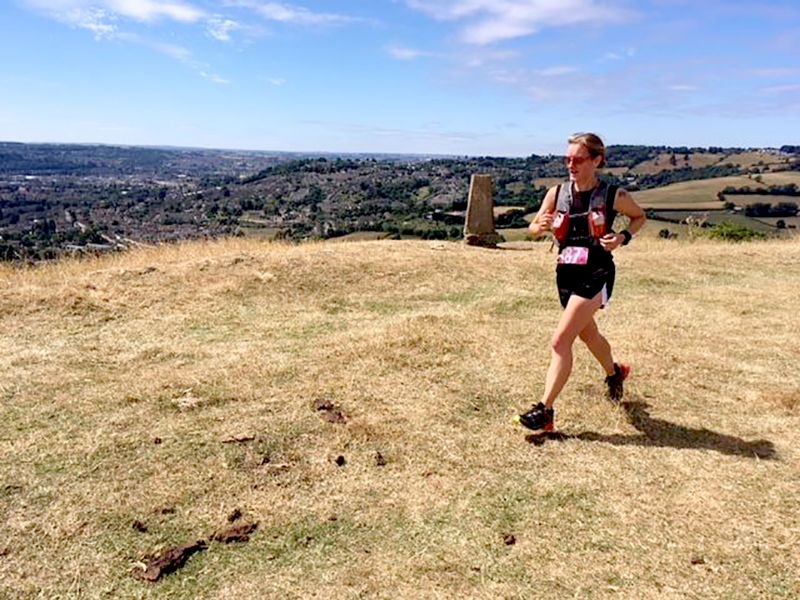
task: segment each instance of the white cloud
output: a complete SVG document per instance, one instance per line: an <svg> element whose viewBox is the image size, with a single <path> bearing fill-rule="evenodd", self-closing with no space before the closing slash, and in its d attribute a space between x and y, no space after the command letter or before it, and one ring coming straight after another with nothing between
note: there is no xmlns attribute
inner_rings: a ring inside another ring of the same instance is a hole
<svg viewBox="0 0 800 600"><path fill-rule="evenodd" d="M510 50L482 51L473 56L467 57L465 63L468 67L477 68L493 63L510 61L520 56L519 52Z"/></svg>
<svg viewBox="0 0 800 600"><path fill-rule="evenodd" d="M314 12L304 7L275 2L262 2L258 0L230 0L227 5L248 8L254 11L262 17L268 20L284 23L308 26L341 25L362 20L360 19L344 15L330 13Z"/></svg>
<svg viewBox="0 0 800 600"><path fill-rule="evenodd" d="M229 80L227 80L214 73L208 73L203 70L198 70L198 73L204 78L214 83L224 85L230 83Z"/></svg>
<svg viewBox="0 0 800 600"><path fill-rule="evenodd" d="M636 54L636 48L629 48L623 52L608 52L602 57L606 60L619 61L624 60L628 58L633 58Z"/></svg>
<svg viewBox="0 0 800 600"><path fill-rule="evenodd" d="M174 44L159 42L153 42L141 40L138 42L149 47L180 62L189 64L193 61L192 52L185 47Z"/></svg>
<svg viewBox="0 0 800 600"><path fill-rule="evenodd" d="M392 57L398 60L414 60L420 58L437 56L432 52L412 48L397 46L390 46L385 48L386 52Z"/></svg>
<svg viewBox="0 0 800 600"><path fill-rule="evenodd" d="M482 5L492 3L478 0L407 0L407 4L412 8L426 13L435 18L441 20L453 20L462 18L478 12L483 8Z"/></svg>
<svg viewBox="0 0 800 600"><path fill-rule="evenodd" d="M506 62L519 57L519 52L510 50L482 51L472 54L461 53L457 54L433 51L398 45L384 46L384 51L390 56L397 60L410 61L425 58L430 58L446 60L472 68L479 68L496 63Z"/></svg>
<svg viewBox="0 0 800 600"><path fill-rule="evenodd" d="M271 78L267 80L270 82L269 83L277 87L280 87L286 84L286 79L280 78Z"/></svg>
<svg viewBox="0 0 800 600"><path fill-rule="evenodd" d="M237 22L217 16L209 16L201 9L181 0L24 0L31 7L54 19L93 32L96 39L109 39L141 46L169 57L187 66L204 78L216 84L228 84L228 80L208 70L207 66L196 60L191 50L183 46L148 38L133 32L120 30L120 24L123 20L143 22L165 19L187 24L194 24L207 20L207 29L210 35L221 41L229 40L230 32L240 28Z"/></svg>
<svg viewBox="0 0 800 600"><path fill-rule="evenodd" d="M121 32L116 35L115 39L124 42L141 46L169 57L179 62L193 66L195 63L192 52L188 48L176 44L163 42L146 38L135 33Z"/></svg>
<svg viewBox="0 0 800 600"><path fill-rule="evenodd" d="M541 76L546 77L555 77L567 75L576 73L580 70L575 67L565 66L556 66L538 70L536 73Z"/></svg>
<svg viewBox="0 0 800 600"><path fill-rule="evenodd" d="M668 86L668 90L673 91L680 92L684 92L697 91L699 87L689 84L673 84Z"/></svg>
<svg viewBox="0 0 800 600"><path fill-rule="evenodd" d="M339 125L346 133L358 133L368 139L377 138L403 139L416 141L417 148L424 141L423 147L428 147L432 141L441 142L448 144L453 144L457 147L465 143L482 139L487 137L491 134L481 132L450 130L443 129L437 124L431 124L430 126L405 129L386 127L372 127L361 125L346 125Z"/></svg>
<svg viewBox="0 0 800 600"><path fill-rule="evenodd" d="M113 16L131 19L136 21L147 22L165 18L186 23L193 23L203 19L205 15L204 11L188 3L177 0L166 1L150 0L24 0L28 5L37 10L58 19L82 27L81 20L86 15L101 15L105 18Z"/></svg>
<svg viewBox="0 0 800 600"><path fill-rule="evenodd" d="M72 25L79 28L86 29L94 33L95 39L113 38L117 31L117 27L109 22L114 18L103 9L74 9L65 14L63 20Z"/></svg>
<svg viewBox="0 0 800 600"><path fill-rule="evenodd" d="M71 26L91 31L96 39L113 38L118 28L111 22L115 20L114 12L89 1L73 0L27 0L27 4L35 10L49 17Z"/></svg>
<svg viewBox="0 0 800 600"><path fill-rule="evenodd" d="M534 34L544 28L559 26L615 23L631 19L632 13L610 5L610 0L601 3L597 0L405 0L409 6L438 20L455 21L470 20L462 29L461 36L466 43L481 45Z"/></svg>
<svg viewBox="0 0 800 600"><path fill-rule="evenodd" d="M792 77L800 75L800 69L796 68L763 68L759 69L755 69L749 73L757 77L774 78Z"/></svg>
<svg viewBox="0 0 800 600"><path fill-rule="evenodd" d="M134 33L128 33L126 32L117 34L115 39L128 43L138 45L167 56L191 69L203 78L217 84L228 84L230 81L213 72L209 72L208 65L197 60L191 50L181 45L153 40Z"/></svg>
<svg viewBox="0 0 800 600"><path fill-rule="evenodd" d="M593 108L619 103L617 94L608 94L606 90L627 87L630 78L622 71L616 71L601 73L571 65L556 65L538 68L516 67L499 65L483 70L486 81L516 90L530 101L532 110L547 105L562 104L576 107L591 104Z"/></svg>
<svg viewBox="0 0 800 600"><path fill-rule="evenodd" d="M253 30L236 21L218 14L209 15L203 9L182 0L159 1L155 0L22 0L34 9L50 17L73 26L92 31L97 39L118 38L118 24L124 20L143 23L148 23L162 19L190 25L205 22L206 30L211 37L219 41L226 42L230 41L232 32L240 30Z"/></svg>
<svg viewBox="0 0 800 600"><path fill-rule="evenodd" d="M237 21L218 16L214 16L207 20L207 31L211 37L219 41L226 42L230 41L230 33L243 28Z"/></svg>
<svg viewBox="0 0 800 600"><path fill-rule="evenodd" d="M194 23L205 17L204 11L184 2L176 1L146 0L103 0L108 8L121 15L140 21L150 21L165 17L177 21L187 23Z"/></svg>
<svg viewBox="0 0 800 600"><path fill-rule="evenodd" d="M800 84L788 84L784 85L779 85L767 87L762 89L762 92L769 95L778 95L794 93L800 93Z"/></svg>

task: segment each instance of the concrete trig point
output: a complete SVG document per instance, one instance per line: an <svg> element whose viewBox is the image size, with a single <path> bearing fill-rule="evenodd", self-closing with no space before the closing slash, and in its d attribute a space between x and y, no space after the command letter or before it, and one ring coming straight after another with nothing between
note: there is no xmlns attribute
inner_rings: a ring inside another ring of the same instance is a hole
<svg viewBox="0 0 800 600"><path fill-rule="evenodd" d="M504 241L502 237L496 233L495 228L493 205L493 181L491 175L473 174L471 178L467 210L464 231L465 242L470 245L489 247L495 247L500 242Z"/></svg>

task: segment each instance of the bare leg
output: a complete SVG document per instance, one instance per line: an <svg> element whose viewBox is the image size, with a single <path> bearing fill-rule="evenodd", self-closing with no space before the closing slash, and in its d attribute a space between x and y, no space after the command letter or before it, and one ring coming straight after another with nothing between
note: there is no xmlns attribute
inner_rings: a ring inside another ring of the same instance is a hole
<svg viewBox="0 0 800 600"><path fill-rule="evenodd" d="M585 344L604 369L607 375L613 375L615 371L612 353L610 345L607 340L599 331L598 327L593 316L589 323L579 334L581 339Z"/></svg>
<svg viewBox="0 0 800 600"><path fill-rule="evenodd" d="M551 342L551 361L548 369L542 401L547 408L551 408L556 398L563 388L571 372L573 359L572 346L576 338L587 326L593 319L594 312L599 309L602 302L601 294L591 299L586 299L575 295L571 296L559 322Z"/></svg>

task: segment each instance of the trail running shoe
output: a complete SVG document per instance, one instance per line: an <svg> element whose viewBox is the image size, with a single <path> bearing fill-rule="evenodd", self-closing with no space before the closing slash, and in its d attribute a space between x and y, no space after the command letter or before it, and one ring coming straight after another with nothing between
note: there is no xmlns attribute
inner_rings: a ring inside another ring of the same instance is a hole
<svg viewBox="0 0 800 600"><path fill-rule="evenodd" d="M608 389L607 392L607 397L614 402L619 402L623 396L623 382L630 374L631 369L629 365L614 363L614 367L615 371L613 375L607 376L605 380Z"/></svg>
<svg viewBox="0 0 800 600"><path fill-rule="evenodd" d="M547 409L544 404L540 402L528 411L518 416L516 421L527 428L533 430L542 430L548 432L554 430L554 408Z"/></svg>

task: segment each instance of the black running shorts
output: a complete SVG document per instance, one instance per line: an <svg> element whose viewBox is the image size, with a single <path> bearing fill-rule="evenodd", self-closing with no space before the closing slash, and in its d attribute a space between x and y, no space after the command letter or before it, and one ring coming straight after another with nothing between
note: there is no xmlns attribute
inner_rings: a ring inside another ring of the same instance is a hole
<svg viewBox="0 0 800 600"><path fill-rule="evenodd" d="M576 295L588 299L594 298L599 292L603 294L601 307L605 307L609 302L613 289L615 277L615 268L614 263L610 261L601 266L583 265L558 265L556 272L556 281L561 304L565 309L571 295Z"/></svg>

